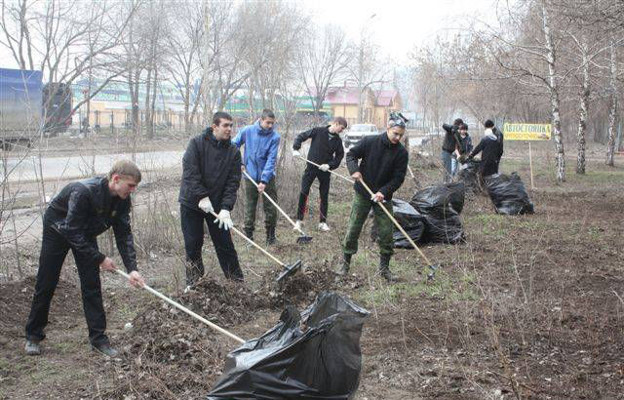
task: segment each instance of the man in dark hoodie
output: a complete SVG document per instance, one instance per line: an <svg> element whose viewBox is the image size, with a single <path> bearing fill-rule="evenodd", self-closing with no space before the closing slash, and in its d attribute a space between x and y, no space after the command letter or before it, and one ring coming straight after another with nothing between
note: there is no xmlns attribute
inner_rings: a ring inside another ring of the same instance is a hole
<svg viewBox="0 0 624 400"><path fill-rule="evenodd" d="M69 250L73 253L80 281L84 311L89 333L89 339L93 349L109 357L115 357L118 353L111 345L106 333L106 320L101 291L100 270L111 271L117 270L117 266L113 260L99 251L96 237L109 228L113 228L118 250L130 277L130 284L136 287L141 287L145 284L137 269L136 254L130 222L131 196L141 179L140 169L129 160L120 160L113 165L107 177L97 177L68 184L50 203L43 216L43 237L35 288L31 309L26 328L26 343L25 350L28 355L39 355L41 351L39 343L46 337L44 330L48 322L50 306L59 278L62 266Z"/></svg>
<svg viewBox="0 0 624 400"><path fill-rule="evenodd" d="M493 121L487 120L484 124L485 129L484 136L479 143L469 155L468 159L471 159L481 152L482 152L480 167L480 173L481 179L494 174L497 174L499 166L500 160L503 154L503 144L504 140L503 135L494 125Z"/></svg>
<svg viewBox="0 0 624 400"><path fill-rule="evenodd" d="M298 206L296 225L295 229L301 229L307 205L310 188L317 177L319 181L320 203L319 224L318 229L327 233L330 229L326 222L328 210L328 198L331 174L327 171L338 168L344 155L344 148L339 134L347 127L347 121L342 117L335 117L329 126L314 128L299 134L296 138L293 145L293 156L301 156L300 149L303 142L311 138L311 144L307 156L308 160L320 165L319 167L308 163L303 176L302 180Z"/></svg>
<svg viewBox="0 0 624 400"><path fill-rule="evenodd" d="M443 181L447 183L452 181L452 163L453 153L460 150L459 127L463 124L463 120L459 118L454 120L453 125L445 124L442 126L445 132L442 146L441 159L444 169Z"/></svg>
<svg viewBox="0 0 624 400"><path fill-rule="evenodd" d="M201 253L204 240L204 220L207 224L209 232L216 251L218 260L226 278L242 282L243 277L238 258L229 230L233 225L230 212L234 207L241 178L241 155L237 147L231 143L231 138L233 125L231 116L224 112L216 112L213 117L212 125L201 134L191 139L183 158L183 174L179 197L181 212L181 223L185 246L187 264L186 271L187 291L204 275L204 267ZM216 220L212 213L218 213Z"/></svg>
<svg viewBox="0 0 624 400"><path fill-rule="evenodd" d="M347 232L343 244L343 261L337 273L345 276L349 271L352 255L358 251L358 241L362 228L372 206L378 230L378 242L380 250L379 274L389 282L395 281L395 277L391 274L389 266L390 260L393 253L393 223L380 207L384 207L392 213L392 195L402 184L405 178L408 162L408 152L400 142L406 131L406 127L404 118L393 113L388 123L387 131L379 135L366 137L348 151L346 158L347 166L352 178L356 180L354 187L355 191ZM371 196L359 181L364 181L375 195Z"/></svg>

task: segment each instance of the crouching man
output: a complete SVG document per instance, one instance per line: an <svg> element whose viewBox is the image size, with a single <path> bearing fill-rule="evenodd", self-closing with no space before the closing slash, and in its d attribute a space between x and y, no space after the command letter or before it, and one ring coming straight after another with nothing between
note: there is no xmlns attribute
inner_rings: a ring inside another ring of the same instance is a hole
<svg viewBox="0 0 624 400"><path fill-rule="evenodd" d="M393 223L380 207L385 207L392 213L392 195L403 184L408 164L408 152L400 142L406 131L405 120L400 116L393 113L388 123L387 131L379 135L366 137L348 151L346 158L347 167L352 177L356 182L354 186L355 192L351 207L351 212L346 235L343 244L343 261L337 273L345 276L349 271L352 255L358 251L358 240L364 223L372 206L373 207L378 231L378 242L380 250L380 257L379 270L380 275L390 282L396 280L390 270L389 265L393 250ZM362 179L374 193L372 197L360 182Z"/></svg>
<svg viewBox="0 0 624 400"><path fill-rule="evenodd" d="M141 179L140 169L129 160L120 160L114 164L107 177L97 177L68 184L51 202L45 212L43 220L43 236L34 296L26 327L26 354L37 355L41 354L40 343L45 337L44 330L47 324L51 301L60 276L61 268L69 249L73 253L80 280L84 312L86 318L91 346L95 350L107 356L114 357L118 352L112 347L106 333L106 318L103 305L100 276L100 270L113 271L118 268L114 261L99 251L96 237L112 226L118 250L130 277L130 284L135 287L142 287L145 282L137 270L136 254L130 222L131 196Z"/></svg>

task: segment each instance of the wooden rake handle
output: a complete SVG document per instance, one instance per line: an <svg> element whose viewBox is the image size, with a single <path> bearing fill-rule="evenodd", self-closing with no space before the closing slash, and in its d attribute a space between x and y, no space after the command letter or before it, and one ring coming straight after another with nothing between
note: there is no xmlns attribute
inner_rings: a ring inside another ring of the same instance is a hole
<svg viewBox="0 0 624 400"><path fill-rule="evenodd" d="M266 250L252 240L248 238L245 234L236 228L237 227L232 226L231 230L233 231L259 250L278 264L283 267L287 266L281 261L271 254ZM218 215L214 212L209 213L211 214L216 218L218 218Z"/></svg>
<svg viewBox="0 0 624 400"><path fill-rule="evenodd" d="M330 170L326 171L353 184L355 181L347 177L333 171ZM309 160L301 156L295 156L297 157L308 163L317 167L320 167L320 165Z"/></svg>
<svg viewBox="0 0 624 400"><path fill-rule="evenodd" d="M143 288L144 289L168 303L184 312L194 318L205 324L214 330L219 332L240 343L245 343L245 340L211 322L187 308L159 292L147 285L144 285ZM128 279L130 278L127 273L120 270L119 268L114 271Z"/></svg>
<svg viewBox="0 0 624 400"><path fill-rule="evenodd" d="M277 210L279 210L282 215L292 224L301 235L306 236L307 236L303 230L297 227L295 223L281 207L264 191L262 193L269 202L275 206ZM243 171L243 173L247 178L248 180L254 184L256 188L258 187L258 183L245 171Z"/></svg>
<svg viewBox="0 0 624 400"><path fill-rule="evenodd" d="M385 207L380 204L378 204L395 225L410 243L413 246L428 265L432 265L432 264L420 249L405 231L392 215ZM363 180L363 179L358 180L371 196L375 196L373 192ZM390 206L392 206L391 203L390 201Z"/></svg>

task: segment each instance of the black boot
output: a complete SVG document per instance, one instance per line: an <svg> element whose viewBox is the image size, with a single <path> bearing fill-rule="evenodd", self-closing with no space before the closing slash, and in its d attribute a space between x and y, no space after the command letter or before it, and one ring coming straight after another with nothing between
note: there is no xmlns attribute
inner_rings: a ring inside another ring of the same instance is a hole
<svg viewBox="0 0 624 400"><path fill-rule="evenodd" d="M346 276L349 272L351 259L352 255L350 254L343 254L343 261L335 273L342 276Z"/></svg>
<svg viewBox="0 0 624 400"><path fill-rule="evenodd" d="M110 343L106 342L101 342L103 343L92 344L92 349L95 351L99 352L99 353L108 357L115 357L119 355L118 351L111 346Z"/></svg>
<svg viewBox="0 0 624 400"><path fill-rule="evenodd" d="M396 278L391 272L389 268L390 258L391 260L391 255L386 255L382 254L380 255L379 274L390 283L395 282L396 282Z"/></svg>
<svg viewBox="0 0 624 400"><path fill-rule="evenodd" d="M269 245L273 245L276 243L275 228L276 227L269 227L271 228L267 228L266 235L266 244Z"/></svg>

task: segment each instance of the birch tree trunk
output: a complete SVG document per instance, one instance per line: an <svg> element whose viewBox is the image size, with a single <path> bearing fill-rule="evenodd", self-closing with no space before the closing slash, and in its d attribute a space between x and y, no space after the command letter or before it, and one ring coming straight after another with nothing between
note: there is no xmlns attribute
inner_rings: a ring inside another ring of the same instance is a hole
<svg viewBox="0 0 624 400"><path fill-rule="evenodd" d="M606 165L610 166L614 166L615 141L617 133L617 129L616 125L617 119L617 52L613 39L610 48L610 93L611 97L609 114L608 121L609 119L608 138L606 161Z"/></svg>
<svg viewBox="0 0 624 400"><path fill-rule="evenodd" d="M585 161L586 139L586 131L588 115L590 91L590 67L587 42L584 36L581 45L583 75L580 94L579 120L577 138L577 151L578 149L576 172L578 174L585 174L586 165Z"/></svg>
<svg viewBox="0 0 624 400"><path fill-rule="evenodd" d="M556 156L556 174L558 182L565 182L565 155L564 146L561 129L560 104L558 89L558 85L556 73L556 51L553 40L549 19L546 1L542 1L542 7L543 27L547 52L546 56L548 67L548 87L550 92L551 108L551 115L553 127L553 136L555 144Z"/></svg>

